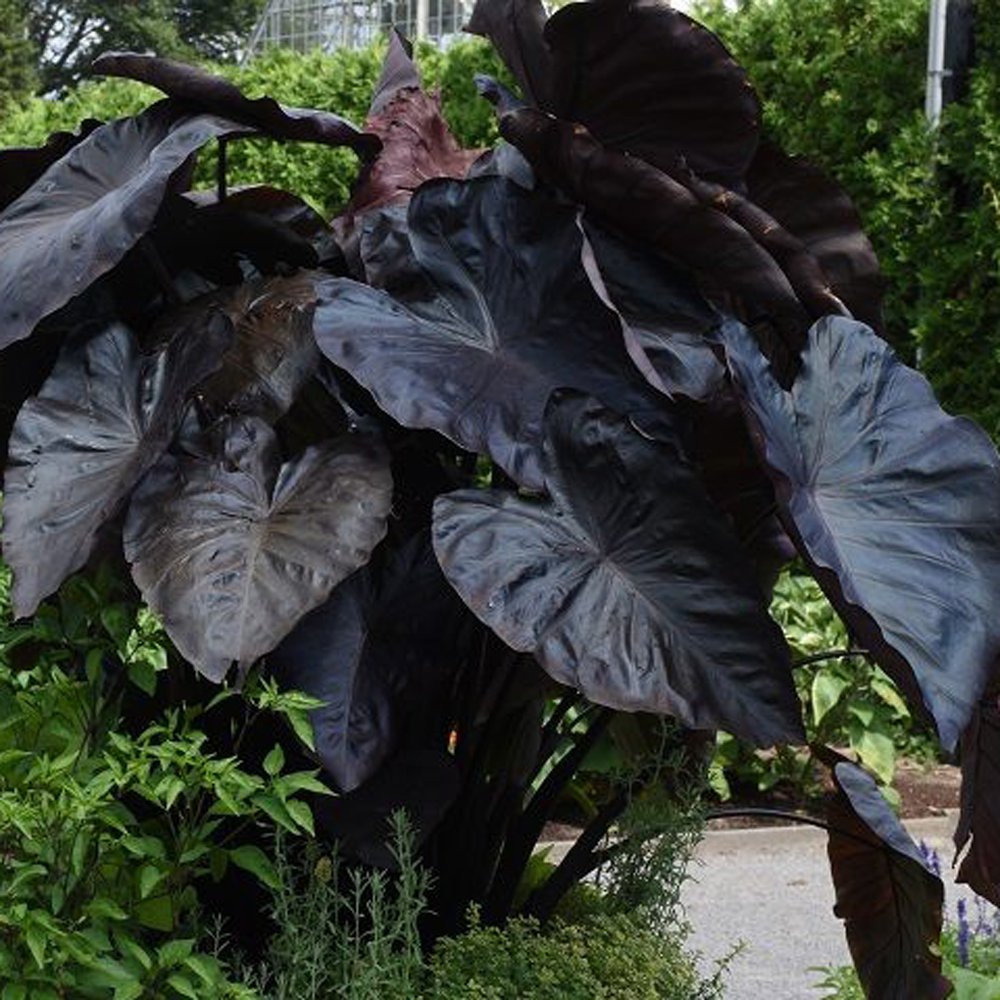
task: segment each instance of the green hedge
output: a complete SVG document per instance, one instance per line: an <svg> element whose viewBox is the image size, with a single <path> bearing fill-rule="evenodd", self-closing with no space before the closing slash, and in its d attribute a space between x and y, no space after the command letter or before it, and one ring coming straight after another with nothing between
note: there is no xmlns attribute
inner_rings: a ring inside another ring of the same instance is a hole
<svg viewBox="0 0 1000 1000"><path fill-rule="evenodd" d="M384 46L378 45L363 50L302 54L276 50L244 66L219 66L214 69L235 81L249 96L272 95L287 104L331 110L360 124L364 120L381 64ZM229 144L229 177L232 184L267 182L297 192L330 215L347 200L358 163L352 152L302 144L282 144L262 139ZM162 96L158 91L140 84L114 79L87 81L58 101L33 98L0 123L0 145L32 145L42 142L53 130L74 129L84 117L107 119L133 114ZM473 77L476 72L500 74L500 63L485 41L471 39L460 41L443 54L430 46L421 46L417 56L426 87L442 89L444 114L461 142L469 146L491 145L497 136L491 106L474 92ZM201 181L209 183L215 157L210 153L202 158Z"/></svg>
<svg viewBox="0 0 1000 1000"><path fill-rule="evenodd" d="M812 157L842 182L855 199L888 278L887 329L890 340L912 359L920 347L920 363L948 410L971 415L1000 440L1000 197L1000 0L976 0L977 63L966 100L947 109L936 142L928 135L923 116L927 21L927 0L758 0L737 14L711 2L701 12L748 70L764 99L766 129L791 151Z"/></svg>

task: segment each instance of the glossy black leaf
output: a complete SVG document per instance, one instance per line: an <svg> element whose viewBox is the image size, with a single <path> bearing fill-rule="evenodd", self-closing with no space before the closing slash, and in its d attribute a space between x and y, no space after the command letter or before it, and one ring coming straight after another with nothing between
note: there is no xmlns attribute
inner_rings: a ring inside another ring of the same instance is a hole
<svg viewBox="0 0 1000 1000"><path fill-rule="evenodd" d="M243 671L278 644L305 614L325 601L335 586L364 564L385 533L392 491L387 457L379 441L368 435L348 435L308 449L290 461L282 462L275 432L257 417L232 417L215 425L199 455L167 455L151 470L133 496L125 526L125 557L132 565L132 576L150 607L158 613L176 647L205 677L220 682L235 661Z"/></svg>
<svg viewBox="0 0 1000 1000"><path fill-rule="evenodd" d="M554 388L569 387L590 393L655 433L662 422L662 398L647 385L626 354L619 317L602 303L582 266L583 238L574 209L541 192L529 192L500 177L488 177L466 182L437 181L424 186L410 204L408 235L416 264L399 259L408 281L394 295L342 278L320 283L315 328L320 349L373 393L380 407L406 427L436 429L469 451L486 452L521 485L541 488L541 420L548 397Z"/></svg>
<svg viewBox="0 0 1000 1000"><path fill-rule="evenodd" d="M312 805L318 829L326 836L334 839L346 856L372 866L394 870L398 868L398 859L393 851L392 816L401 810L405 813L414 835L415 845L418 849L440 823L461 790L460 772L454 757L444 750L419 749L399 754L384 764L364 785L345 795L321 798Z"/></svg>
<svg viewBox="0 0 1000 1000"><path fill-rule="evenodd" d="M247 130L245 126L211 115L186 115L169 101L163 101L134 118L121 119L98 128L61 158L25 193L0 214L0 348L29 335L39 321L85 290L99 277L112 269L153 225L173 175L197 149L213 138Z"/></svg>
<svg viewBox="0 0 1000 1000"><path fill-rule="evenodd" d="M230 323L220 314L202 311L181 327L168 345L156 355L143 356L130 329L116 323L87 341L69 343L38 396L28 400L18 415L10 443L9 461L4 480L3 553L14 574L12 597L16 616L31 615L41 599L55 591L66 577L85 564L93 549L99 528L114 515L138 481L166 449L180 421L189 391L216 367L233 334Z"/></svg>
<svg viewBox="0 0 1000 1000"><path fill-rule="evenodd" d="M271 97L247 98L232 82L196 66L153 55L131 52L108 52L98 57L91 66L94 74L122 77L151 85L195 111L224 117L274 138L349 147L366 159L379 150L378 137L360 131L348 121L328 111L283 106Z"/></svg>
<svg viewBox="0 0 1000 1000"><path fill-rule="evenodd" d="M547 15L541 0L476 0L466 31L488 38L518 83L525 98L542 109L550 109L552 105L552 58L543 34Z"/></svg>
<svg viewBox="0 0 1000 1000"><path fill-rule="evenodd" d="M924 704L934 718L943 746L953 749L991 675L1000 650L1000 505L1000 458L986 434L968 419L950 417L940 409L925 378L903 365L887 345L857 321L838 317L822 320L811 328L802 371L790 394L780 388L745 330L734 322L722 328L727 355L763 458L772 475L786 528L852 632L907 693L916 711Z"/></svg>
<svg viewBox="0 0 1000 1000"><path fill-rule="evenodd" d="M746 74L712 32L660 0L593 0L564 6L546 23L544 35L552 55L552 105L545 108L564 120L583 124L604 146L638 157L669 173L681 159L698 174L731 186L738 185L757 149L761 109Z"/></svg>
<svg viewBox="0 0 1000 1000"><path fill-rule="evenodd" d="M620 709L671 714L691 728L724 728L762 746L801 739L800 708L791 677L788 651L731 529L706 497L697 475L676 450L641 438L628 423L591 400L572 395L553 403L547 420L546 479L551 501L529 501L503 491L465 491L438 498L434 511L434 547L446 576L475 614L515 650L531 652L557 681L579 689L591 701Z"/></svg>
<svg viewBox="0 0 1000 1000"><path fill-rule="evenodd" d="M708 335L719 324L720 316L698 293L693 275L648 251L640 245L617 237L593 225L587 225L586 231L601 279L612 304L625 321L630 338L625 341L634 360L637 351L643 355L646 363L636 362L655 386L668 395L700 400L707 399L719 390L725 376L725 368L717 357Z"/></svg>
<svg viewBox="0 0 1000 1000"><path fill-rule="evenodd" d="M333 236L331 228L323 217L305 201L290 192L267 185L249 185L229 189L224 200L229 209L251 215L264 217L312 245L321 260L330 255ZM201 210L208 210L209 217L221 214L217 193L213 189L186 193L182 197ZM189 241L188 250L192 249Z"/></svg>
<svg viewBox="0 0 1000 1000"><path fill-rule="evenodd" d="M216 371L198 386L198 395L209 419L227 413L259 416L271 424L289 410L302 387L317 371L321 358L312 333L312 320L316 297L313 272L303 271L292 276L252 280L231 289L223 289L198 298L163 318L153 333L162 336L202 311L218 310L228 317L234 327L234 336Z"/></svg>
<svg viewBox="0 0 1000 1000"><path fill-rule="evenodd" d="M863 229L858 213L846 192L820 169L803 158L788 156L771 143L761 143L746 178L748 197L802 241L816 259L830 283L833 293L847 305L854 317L880 332L882 327L882 297L884 282L875 252Z"/></svg>
<svg viewBox="0 0 1000 1000"><path fill-rule="evenodd" d="M996 906L1000 906L1000 707L995 696L979 706L967 731L963 734L961 747L962 787L960 819L954 837L957 855L962 858L956 881L965 883Z"/></svg>
<svg viewBox="0 0 1000 1000"><path fill-rule="evenodd" d="M368 780L395 751L406 734L423 729L447 702L446 684L458 665L455 623L463 607L441 573L425 533L416 536L379 571L368 564L335 589L327 603L309 614L267 659L282 684L321 699L326 705L311 712L317 754L341 792L350 792Z"/></svg>
<svg viewBox="0 0 1000 1000"><path fill-rule="evenodd" d="M87 118L75 132L58 131L50 135L44 145L37 147L14 147L0 150L0 210L4 209L21 195L54 163L103 123L97 120Z"/></svg>
<svg viewBox="0 0 1000 1000"><path fill-rule="evenodd" d="M834 755L833 776L837 791L828 804L827 816L829 827L828 851L836 894L835 914L844 920L849 948L866 996L872 1000L940 1000L949 994L952 985L941 975L940 939L944 890L940 879L932 873L916 845L898 821L872 777L856 765Z"/></svg>
<svg viewBox="0 0 1000 1000"><path fill-rule="evenodd" d="M125 553L134 579L148 604L158 613L177 648L203 675L220 682L235 661L243 669L274 648L305 614L323 602L335 586L363 565L385 533L392 489L387 457L379 443L366 435L349 435L309 449L283 464L274 431L256 417L226 419L213 428L210 445L200 456L166 456L151 470L133 496L125 526Z"/></svg>
<svg viewBox="0 0 1000 1000"><path fill-rule="evenodd" d="M745 316L766 316L781 336L780 356L776 358L785 382L790 383L810 318L780 266L739 223L701 201L678 180L642 160L605 147L583 128L526 107L500 116L500 134L519 148L542 178L561 189L587 208L588 215L596 222L645 246L648 252L662 253L712 280L722 291L743 301Z"/></svg>

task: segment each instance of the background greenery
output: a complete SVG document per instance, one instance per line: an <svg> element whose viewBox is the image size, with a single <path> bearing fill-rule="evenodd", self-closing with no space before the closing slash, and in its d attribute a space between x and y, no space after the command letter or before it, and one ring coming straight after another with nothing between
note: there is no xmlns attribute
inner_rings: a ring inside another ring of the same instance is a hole
<svg viewBox="0 0 1000 1000"><path fill-rule="evenodd" d="M976 0L976 63L966 98L946 109L938 136L929 136L923 117L928 3L924 0L755 0L737 14L716 1L703 6L701 14L746 67L765 103L765 129L791 152L811 157L839 179L855 200L882 263L888 285L886 321L889 339L912 359L920 348L920 365L948 410L974 417L996 439L1000 438L1000 394L996 390L1000 368L1000 196L1000 1Z"/></svg>

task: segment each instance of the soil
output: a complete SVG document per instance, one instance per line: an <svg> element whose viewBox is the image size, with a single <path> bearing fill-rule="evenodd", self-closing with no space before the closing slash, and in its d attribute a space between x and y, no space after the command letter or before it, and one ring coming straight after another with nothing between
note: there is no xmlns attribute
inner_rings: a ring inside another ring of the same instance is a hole
<svg viewBox="0 0 1000 1000"><path fill-rule="evenodd" d="M898 760L894 785L900 796L902 819L909 819L944 815L959 808L961 779L960 768L945 764L924 764L903 760ZM759 807L819 813L823 803L803 803L779 796L762 796L756 799L727 803L720 808ZM734 817L715 818L711 822L711 829L745 828L788 822L757 817ZM546 824L541 840L546 841L574 841L581 831L577 825L567 822L551 822Z"/></svg>

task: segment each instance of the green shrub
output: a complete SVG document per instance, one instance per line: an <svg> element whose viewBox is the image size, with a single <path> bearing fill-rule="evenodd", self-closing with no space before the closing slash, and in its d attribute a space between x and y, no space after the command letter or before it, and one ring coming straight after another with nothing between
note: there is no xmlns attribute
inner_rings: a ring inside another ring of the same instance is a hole
<svg viewBox="0 0 1000 1000"><path fill-rule="evenodd" d="M878 667L861 655L816 658L852 648L846 628L812 577L793 571L785 571L776 583L770 613L781 626L792 649L793 661L801 663L795 670L796 687L802 700L809 743L850 748L893 797L891 787L899 754L918 760L937 759L936 743L926 724L912 715L894 682ZM734 786L765 791L781 786L801 799L820 793L813 757L807 748L785 746L766 751L756 750L726 733L718 734L710 778L714 789L724 800L731 797Z"/></svg>
<svg viewBox="0 0 1000 1000"><path fill-rule="evenodd" d="M211 68L234 81L249 97L270 95L289 105L332 111L359 124L364 122L385 49L381 43L356 51L342 49L330 54L317 50L306 54L274 49L243 66L219 65ZM268 183L296 193L330 216L340 209L348 199L358 163L351 151L301 143L281 143L261 139L232 142L228 144L227 173L230 185ZM493 145L497 135L493 108L474 91L473 76L480 71L510 80L491 47L480 39L461 40L442 53L428 44L420 47L420 64L426 87L442 89L444 114L460 143L470 147ZM87 117L105 120L136 113L162 95L156 90L134 82L111 78L84 82L57 101L34 98L0 124L0 146L41 144L55 130L73 130ZM210 150L200 161L198 183L204 187L213 184L216 156Z"/></svg>
<svg viewBox="0 0 1000 1000"><path fill-rule="evenodd" d="M336 997L345 1000L381 1000L388 997L418 997L425 971L418 922L426 914L430 872L415 858L413 833L403 812L392 814L392 849L400 872L396 878L377 868L344 866L336 857L321 853L318 842L309 842L297 862L282 835L276 839L275 869L278 877L273 889L272 916L277 929L262 961L251 967L243 966L243 978L269 1000L323 1000Z"/></svg>
<svg viewBox="0 0 1000 1000"><path fill-rule="evenodd" d="M654 931L627 914L594 915L575 925L557 921L544 933L533 919L513 918L504 929L480 926L474 916L470 929L460 937L440 939L430 962L430 983L426 995L427 1000L645 1000L705 1000L722 995L719 979L701 980L690 955L684 951L681 938Z"/></svg>
<svg viewBox="0 0 1000 1000"><path fill-rule="evenodd" d="M0 848L5 874L0 890L0 980L3 1000L46 1000L60 996L79 998L239 998L253 995L227 977L223 964L199 945L202 930L198 880L221 876L229 863L247 869L266 884L277 884L270 861L258 847L244 841L250 827L277 825L298 833L312 830L311 810L295 796L303 790L324 791L311 772L284 774L280 748L267 755L263 774L250 773L235 759L211 754L199 722L206 710L192 706L157 711L154 721L133 736L121 722L121 697L129 684L151 693L168 661L165 635L151 614L123 600L110 574L100 574L91 582L75 577L29 623L9 624L9 572L1 569L0 582ZM308 702L263 684L248 696L255 708L250 719L272 711L284 715L301 728Z"/></svg>
<svg viewBox="0 0 1000 1000"><path fill-rule="evenodd" d="M854 198L887 277L886 317L888 338L912 360L919 346L920 364L947 409L974 417L997 440L1000 431L1000 242L998 238L1000 153L1000 4L995 0L976 0L976 60L966 99L946 109L939 136L929 136L923 118L923 75L926 58L927 6L925 0L762 0L734 13L718 2L704 5L703 15L747 68L765 102L765 126L789 151L812 157L840 181Z"/></svg>

